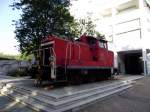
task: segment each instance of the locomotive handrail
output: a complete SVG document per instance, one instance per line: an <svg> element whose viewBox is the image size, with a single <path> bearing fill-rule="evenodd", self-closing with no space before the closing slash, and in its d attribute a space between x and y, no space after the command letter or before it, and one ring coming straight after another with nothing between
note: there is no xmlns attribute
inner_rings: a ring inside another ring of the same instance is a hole
<svg viewBox="0 0 150 112"><path fill-rule="evenodd" d="M79 51L78 60L80 60L80 52L81 54L80 49L81 49L79 44L75 43L79 48Z"/></svg>
<svg viewBox="0 0 150 112"><path fill-rule="evenodd" d="M70 58L68 59L71 59L71 42L67 43L66 49L66 53L65 66L65 75L66 73L67 65L68 55L68 49L70 45L70 49L69 50L70 50L69 54Z"/></svg>
<svg viewBox="0 0 150 112"><path fill-rule="evenodd" d="M50 47L50 49L51 49L53 53L52 53L54 56L54 74L56 77L56 54L53 48L54 47ZM56 78L55 77L55 79L56 79Z"/></svg>

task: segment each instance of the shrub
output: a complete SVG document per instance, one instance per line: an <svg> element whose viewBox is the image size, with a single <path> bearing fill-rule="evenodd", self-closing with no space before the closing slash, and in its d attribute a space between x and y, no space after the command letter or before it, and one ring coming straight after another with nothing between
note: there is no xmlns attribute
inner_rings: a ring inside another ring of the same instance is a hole
<svg viewBox="0 0 150 112"><path fill-rule="evenodd" d="M16 69L18 70L13 70L8 72L7 74L8 76L17 77L29 76L28 71L29 70L20 70Z"/></svg>

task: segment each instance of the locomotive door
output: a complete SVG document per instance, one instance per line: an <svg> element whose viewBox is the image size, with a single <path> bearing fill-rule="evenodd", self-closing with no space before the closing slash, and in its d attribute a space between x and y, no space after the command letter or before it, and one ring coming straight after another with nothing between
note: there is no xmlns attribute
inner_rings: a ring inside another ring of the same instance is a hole
<svg viewBox="0 0 150 112"><path fill-rule="evenodd" d="M49 74L51 79L56 79L56 56L54 51L53 44L50 44L46 45L48 44L44 45L43 43L42 50L43 64L44 71L46 71L45 75L48 75L49 77Z"/></svg>
<svg viewBox="0 0 150 112"><path fill-rule="evenodd" d="M43 58L42 62L43 60L43 66L49 66L50 64L50 57L53 56L51 49L53 47L52 43L51 45L48 45L42 46L41 51L41 57Z"/></svg>

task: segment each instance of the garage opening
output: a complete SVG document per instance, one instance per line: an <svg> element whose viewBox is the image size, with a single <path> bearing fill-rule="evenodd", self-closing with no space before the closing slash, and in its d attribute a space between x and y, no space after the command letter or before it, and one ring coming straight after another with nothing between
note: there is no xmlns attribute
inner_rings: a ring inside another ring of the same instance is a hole
<svg viewBox="0 0 150 112"><path fill-rule="evenodd" d="M126 51L118 52L118 55L120 59L119 62L118 66L123 66L118 68L122 68L123 69L119 71L124 71L125 74L143 74L144 70L143 67L144 67L142 59L142 50L136 50L132 51Z"/></svg>

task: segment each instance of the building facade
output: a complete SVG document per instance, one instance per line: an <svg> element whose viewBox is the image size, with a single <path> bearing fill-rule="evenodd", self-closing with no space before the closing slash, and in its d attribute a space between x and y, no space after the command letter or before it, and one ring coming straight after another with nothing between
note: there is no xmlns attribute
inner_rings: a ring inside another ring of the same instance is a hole
<svg viewBox="0 0 150 112"><path fill-rule="evenodd" d="M81 7L82 12L80 16L79 11L80 10L76 10L72 11L72 14L77 17L77 15L82 18L86 17L84 13L82 11L86 11L91 17L94 21L97 26L96 29L100 32L106 35L106 38L109 42L109 49L113 50L115 54L115 60L114 64L117 69L118 67L118 69L120 73L131 74L140 74L149 75L150 73L150 1L148 0L88 0L86 4L84 4L83 8L87 7L87 9L82 10L82 7ZM78 5L73 5L78 1L73 1L76 2L72 5L78 8ZM82 4L78 2L78 4L80 4L81 5Z"/></svg>

